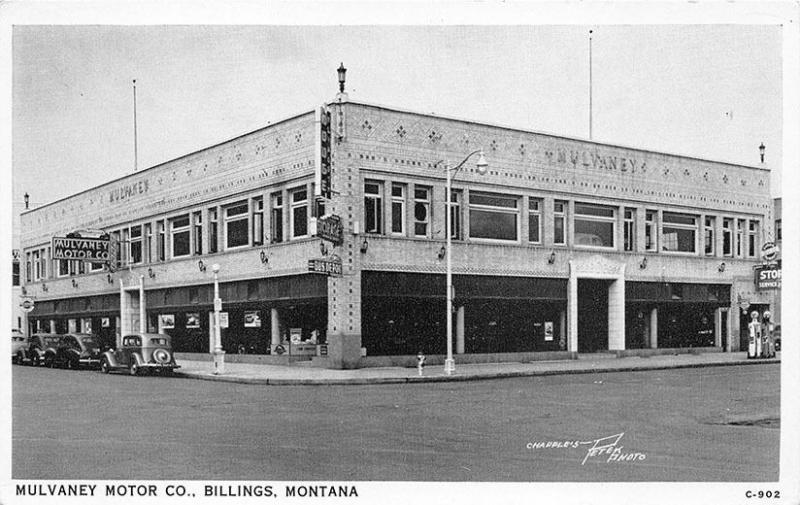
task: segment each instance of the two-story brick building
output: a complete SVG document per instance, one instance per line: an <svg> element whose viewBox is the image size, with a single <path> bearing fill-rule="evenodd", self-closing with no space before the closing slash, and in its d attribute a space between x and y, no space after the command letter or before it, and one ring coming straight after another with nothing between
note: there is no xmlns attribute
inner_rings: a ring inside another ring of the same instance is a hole
<svg viewBox="0 0 800 505"><path fill-rule="evenodd" d="M90 330L112 338L115 332L142 327L172 334L177 351L206 353L213 300L211 264L218 264L224 311L228 314L222 342L227 351L269 352L291 339L327 345L329 367L364 366L362 347L370 357L445 353L446 165L456 165L469 153L482 148L489 167L483 176L469 162L454 176L451 196L455 347L456 361L501 353L580 352L633 349L703 347L738 351L742 299L751 307L767 307L769 298L753 289L753 271L762 244L772 234L769 170L667 154L352 102L344 95L320 108L24 213L21 220L25 286L37 303L29 318L33 329L49 331ZM51 238L80 230L108 234L117 245L111 272L104 265L52 259ZM339 215L344 231L341 245L314 236L317 215ZM341 276L308 271L310 259L341 262ZM145 307L143 324L129 309Z"/></svg>

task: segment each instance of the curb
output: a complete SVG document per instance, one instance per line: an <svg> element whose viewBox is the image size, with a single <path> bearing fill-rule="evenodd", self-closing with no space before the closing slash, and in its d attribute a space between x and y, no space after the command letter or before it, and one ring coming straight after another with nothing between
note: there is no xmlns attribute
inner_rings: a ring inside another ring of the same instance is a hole
<svg viewBox="0 0 800 505"><path fill-rule="evenodd" d="M411 384L424 383L457 382L543 376L628 372L665 370L747 365L774 364L781 364L781 359L770 359L768 360L751 360L741 361L642 366L621 366L606 368L595 368L556 370L541 370L483 373L467 375L437 376L380 377L370 378L316 379L309 378L287 379L253 378L219 375L213 375L197 372L174 372L174 376L179 378L256 385L279 386L305 385L312 386L339 385Z"/></svg>

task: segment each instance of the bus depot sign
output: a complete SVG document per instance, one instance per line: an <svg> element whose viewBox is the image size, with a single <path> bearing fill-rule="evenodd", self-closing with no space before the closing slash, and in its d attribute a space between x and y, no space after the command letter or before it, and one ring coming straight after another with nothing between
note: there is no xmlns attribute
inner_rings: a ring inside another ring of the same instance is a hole
<svg viewBox="0 0 800 505"><path fill-rule="evenodd" d="M52 245L53 259L85 261L88 262L107 262L111 259L110 242L108 239L71 237L52 237Z"/></svg>
<svg viewBox="0 0 800 505"><path fill-rule="evenodd" d="M755 283L756 289L760 291L781 289L781 264L780 260L775 262L762 264L754 267L755 277Z"/></svg>
<svg viewBox="0 0 800 505"><path fill-rule="evenodd" d="M333 259L308 259L308 270L311 272L324 274L337 277L342 276L343 269L341 259L337 258Z"/></svg>

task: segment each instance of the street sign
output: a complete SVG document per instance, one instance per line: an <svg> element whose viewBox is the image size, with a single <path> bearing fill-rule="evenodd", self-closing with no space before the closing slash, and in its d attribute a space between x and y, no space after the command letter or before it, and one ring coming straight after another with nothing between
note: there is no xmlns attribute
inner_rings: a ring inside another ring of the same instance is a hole
<svg viewBox="0 0 800 505"><path fill-rule="evenodd" d="M769 290L776 290L781 288L781 276L782 278L781 261L757 266L754 268L755 282L756 289L760 291Z"/></svg>
<svg viewBox="0 0 800 505"><path fill-rule="evenodd" d="M229 326L229 317L228 312L220 312L219 315L219 322L220 328L228 328Z"/></svg>
<svg viewBox="0 0 800 505"><path fill-rule="evenodd" d="M341 276L343 271L341 259L310 259L308 262L308 270L311 272L325 274L331 276Z"/></svg>
<svg viewBox="0 0 800 505"><path fill-rule="evenodd" d="M84 238L62 237L52 237L52 250L53 254L52 259L73 260L92 262L107 262L111 258L108 239Z"/></svg>
<svg viewBox="0 0 800 505"><path fill-rule="evenodd" d="M762 250L762 258L766 261L771 261L775 260L778 254L779 249L774 242L766 242L762 247L761 252Z"/></svg>
<svg viewBox="0 0 800 505"><path fill-rule="evenodd" d="M23 298L21 304L20 302L20 306L23 312L27 313L31 312L34 308L34 300L31 298Z"/></svg>
<svg viewBox="0 0 800 505"><path fill-rule="evenodd" d="M328 216L324 216L317 219L317 229L316 234L319 238L330 241L335 245L341 245L343 242L343 226L341 218L337 215L330 215Z"/></svg>

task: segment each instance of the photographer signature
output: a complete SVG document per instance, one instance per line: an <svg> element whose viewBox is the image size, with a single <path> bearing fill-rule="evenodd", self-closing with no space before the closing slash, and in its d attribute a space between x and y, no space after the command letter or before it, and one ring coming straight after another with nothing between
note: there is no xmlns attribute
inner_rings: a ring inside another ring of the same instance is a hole
<svg viewBox="0 0 800 505"><path fill-rule="evenodd" d="M573 440L561 441L549 441L529 442L526 447L531 450L540 449L561 448L570 449L590 445L580 465L585 465L590 459L599 458L605 458L605 463L620 463L642 461L646 459L646 454L638 452L623 452L624 446L620 445L620 442L625 433L621 433L588 441Z"/></svg>

